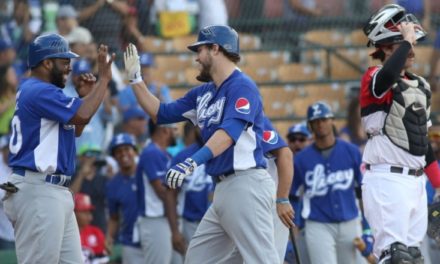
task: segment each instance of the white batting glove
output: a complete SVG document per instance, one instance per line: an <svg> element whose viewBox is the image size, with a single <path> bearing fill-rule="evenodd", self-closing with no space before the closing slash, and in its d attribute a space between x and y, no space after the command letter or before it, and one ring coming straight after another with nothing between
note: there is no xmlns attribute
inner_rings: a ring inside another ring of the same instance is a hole
<svg viewBox="0 0 440 264"><path fill-rule="evenodd" d="M170 188L175 189L181 186L185 177L192 174L195 169L197 168L197 164L192 159L188 158L183 162L179 163L171 167L167 173L166 176L167 183Z"/></svg>
<svg viewBox="0 0 440 264"><path fill-rule="evenodd" d="M131 84L134 84L142 82L141 70L139 58L136 46L131 43L130 43L126 49L124 53L124 58L125 68L127 72L129 80Z"/></svg>

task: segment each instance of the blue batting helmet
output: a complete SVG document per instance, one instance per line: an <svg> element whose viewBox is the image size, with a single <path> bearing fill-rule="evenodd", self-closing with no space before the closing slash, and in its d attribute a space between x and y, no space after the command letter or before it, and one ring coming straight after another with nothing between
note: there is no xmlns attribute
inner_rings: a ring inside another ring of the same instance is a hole
<svg viewBox="0 0 440 264"><path fill-rule="evenodd" d="M320 101L313 104L308 107L307 116L307 121L312 121L317 119L326 118L331 118L335 117L330 107L327 103L323 102Z"/></svg>
<svg viewBox="0 0 440 264"><path fill-rule="evenodd" d="M57 34L49 34L47 35L43 35L36 38L34 40L29 46L28 63L28 67L32 68L38 65L42 61L46 59L53 58L75 58L80 56L70 51L68 43L63 37Z"/></svg>
<svg viewBox="0 0 440 264"><path fill-rule="evenodd" d="M208 26L204 28L199 32L197 41L189 46L187 47L192 51L197 52L198 47L202 45L211 44L216 44L220 46L229 53L239 55L239 40L238 33L232 28L228 26L218 25L213 26Z"/></svg>
<svg viewBox="0 0 440 264"><path fill-rule="evenodd" d="M113 156L113 152L116 147L123 145L128 145L132 146L135 150L137 149L135 140L133 136L127 133L120 133L116 135L115 135L111 141L109 147L109 151Z"/></svg>

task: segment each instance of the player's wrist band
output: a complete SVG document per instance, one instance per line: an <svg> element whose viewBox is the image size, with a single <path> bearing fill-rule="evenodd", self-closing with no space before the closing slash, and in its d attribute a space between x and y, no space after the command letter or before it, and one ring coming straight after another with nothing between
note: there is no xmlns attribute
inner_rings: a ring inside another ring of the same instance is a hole
<svg viewBox="0 0 440 264"><path fill-rule="evenodd" d="M289 204L290 202L288 198L277 198L276 201L277 204Z"/></svg>
<svg viewBox="0 0 440 264"><path fill-rule="evenodd" d="M206 146L203 146L202 148L198 150L195 154L191 156L191 158L198 166L205 163L209 160L213 158L213 154L211 150Z"/></svg>

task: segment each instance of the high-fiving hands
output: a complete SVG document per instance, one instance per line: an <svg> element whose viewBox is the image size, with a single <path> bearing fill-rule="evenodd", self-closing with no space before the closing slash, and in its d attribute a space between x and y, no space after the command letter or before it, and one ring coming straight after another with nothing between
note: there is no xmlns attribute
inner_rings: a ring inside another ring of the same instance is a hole
<svg viewBox="0 0 440 264"><path fill-rule="evenodd" d="M170 188L175 189L181 186L185 177L191 175L196 168L197 168L197 165L192 159L188 158L183 162L179 163L171 167L167 173L166 176L167 183Z"/></svg>
<svg viewBox="0 0 440 264"><path fill-rule="evenodd" d="M131 43L130 43L126 49L124 53L124 58L125 68L128 75L129 80L131 84L142 82L141 70L139 58L138 53L136 46Z"/></svg>

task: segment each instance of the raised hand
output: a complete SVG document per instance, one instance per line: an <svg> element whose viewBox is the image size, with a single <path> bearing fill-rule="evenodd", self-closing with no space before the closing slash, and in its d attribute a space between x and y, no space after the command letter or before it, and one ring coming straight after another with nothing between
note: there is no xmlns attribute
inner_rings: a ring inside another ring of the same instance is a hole
<svg viewBox="0 0 440 264"><path fill-rule="evenodd" d="M416 44L417 37L415 33L415 24L411 22L401 22L397 27L401 33L404 40L406 40L412 44L412 45Z"/></svg>
<svg viewBox="0 0 440 264"><path fill-rule="evenodd" d="M99 79L104 78L108 80L111 80L112 78L111 65L115 58L115 54L113 53L110 57L110 59L106 59L108 58L108 46L101 44L99 48L98 49L98 60L97 58L98 64L98 69Z"/></svg>
<svg viewBox="0 0 440 264"><path fill-rule="evenodd" d="M185 177L192 174L195 169L197 165L192 159L188 158L183 162L177 164L171 167L167 173L166 176L167 183L170 188L175 189L181 186Z"/></svg>
<svg viewBox="0 0 440 264"><path fill-rule="evenodd" d="M130 43L127 47L125 52L124 53L124 58L125 68L128 75L129 80L131 84L142 82L141 69L140 65L139 58L136 46L134 44Z"/></svg>
<svg viewBox="0 0 440 264"><path fill-rule="evenodd" d="M86 74L81 74L80 77L79 86L77 87L75 87L78 94L80 98L84 97L85 96L91 92L96 82L96 78L93 74L89 73L84 73Z"/></svg>

